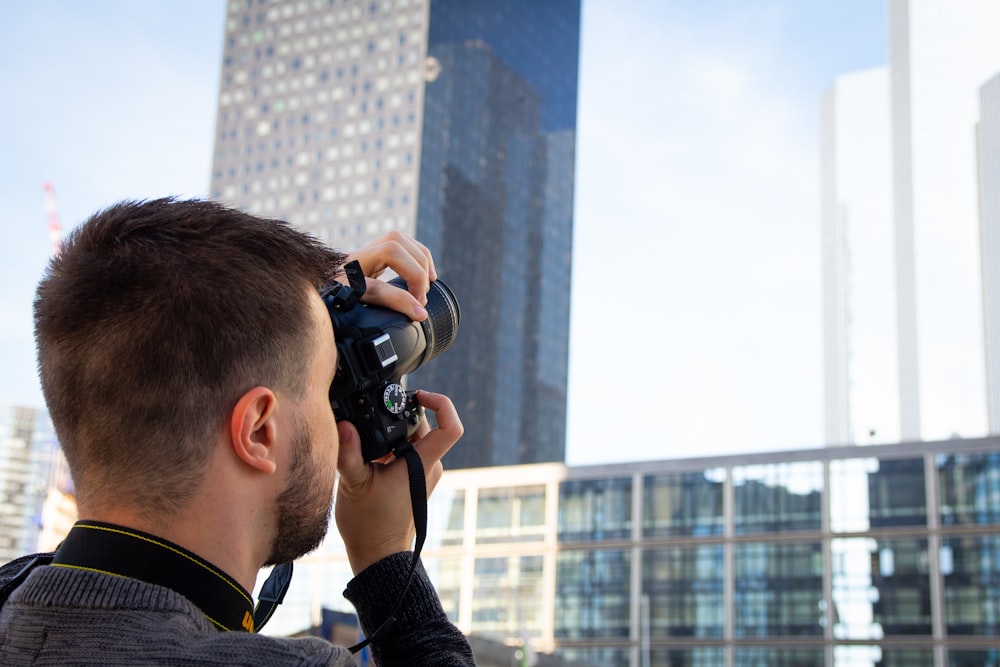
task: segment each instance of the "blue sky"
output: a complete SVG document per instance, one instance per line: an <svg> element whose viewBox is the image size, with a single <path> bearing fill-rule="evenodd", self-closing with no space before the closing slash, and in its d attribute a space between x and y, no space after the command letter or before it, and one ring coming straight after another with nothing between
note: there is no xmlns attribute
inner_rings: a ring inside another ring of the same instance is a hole
<svg viewBox="0 0 1000 667"><path fill-rule="evenodd" d="M885 3L879 0L753 1L584 0L581 44L568 461L583 464L805 447L820 445L822 433L819 193L819 96L838 74L886 64L887 36ZM222 0L124 1L16 0L0 3L0 23L9 29L0 48L0 76L4 89L0 186L4 208L0 266L0 403L40 405L31 335L31 297L49 254L42 183L53 181L65 230L114 200L167 195L204 196L208 187L224 10Z"/></svg>

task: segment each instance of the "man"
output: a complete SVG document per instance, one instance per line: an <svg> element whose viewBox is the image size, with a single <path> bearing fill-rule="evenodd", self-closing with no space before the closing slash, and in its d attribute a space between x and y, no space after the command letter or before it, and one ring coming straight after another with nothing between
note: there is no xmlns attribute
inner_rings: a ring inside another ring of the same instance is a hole
<svg viewBox="0 0 1000 667"><path fill-rule="evenodd" d="M39 285L35 303L35 329L42 389L73 477L81 520L56 552L52 564L31 568L0 610L0 664L352 665L351 653L319 639L280 639L253 633L252 589L262 566L290 561L318 546L326 531L338 469L335 515L355 577L344 593L357 608L365 634L373 633L391 613L405 590L414 534L405 461L365 464L355 426L334 420L327 394L338 364L332 324L317 289L341 275L345 259L357 259L369 280L365 299L422 320L429 283L437 277L430 252L411 238L394 233L347 257L280 222L264 220L210 202L163 200L121 203L96 214L72 233ZM372 641L373 658L380 665L462 665L474 662L467 641L447 619L423 569L419 568L389 626ZM464 430L449 398L420 390L417 400L437 417L436 430L423 423L414 440L431 490L442 472L440 460ZM409 292L375 279L388 267L407 280ZM0 570L0 586L25 568L27 557Z"/></svg>

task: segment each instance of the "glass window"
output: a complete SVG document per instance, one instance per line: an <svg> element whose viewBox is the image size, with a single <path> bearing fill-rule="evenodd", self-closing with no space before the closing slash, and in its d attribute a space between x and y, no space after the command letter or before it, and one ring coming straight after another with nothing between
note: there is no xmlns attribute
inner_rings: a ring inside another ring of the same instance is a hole
<svg viewBox="0 0 1000 667"><path fill-rule="evenodd" d="M630 552L626 550L561 551L557 557L555 614L555 634L556 638L629 637L630 573Z"/></svg>
<svg viewBox="0 0 1000 667"><path fill-rule="evenodd" d="M725 653L722 647L700 647L689 649L655 649L650 651L649 667L717 667L725 664ZM627 662L614 664L628 664Z"/></svg>
<svg viewBox="0 0 1000 667"><path fill-rule="evenodd" d="M477 518L477 543L539 541L544 538L545 518L545 487L541 485L523 487L484 489L479 490Z"/></svg>
<svg viewBox="0 0 1000 667"><path fill-rule="evenodd" d="M734 545L734 632L736 637L765 637L787 635L821 635L823 618L822 574L822 547L818 543L746 543Z"/></svg>
<svg viewBox="0 0 1000 667"><path fill-rule="evenodd" d="M793 462L733 467L734 514L734 529L737 534L794 530L819 530L821 519L821 492L823 485L823 470L821 462Z"/></svg>
<svg viewBox="0 0 1000 667"><path fill-rule="evenodd" d="M877 541L869 538L835 539L831 541L832 571L832 598L834 606L834 622L833 631L835 639L881 639L883 635L882 628L876 623L874 607L878 594L872 575L873 559L878 551Z"/></svg>
<svg viewBox="0 0 1000 667"><path fill-rule="evenodd" d="M437 591L443 607L450 620L454 623L458 623L460 611L462 563L461 558L432 558L424 557L423 561L429 577Z"/></svg>
<svg viewBox="0 0 1000 667"><path fill-rule="evenodd" d="M838 639L879 639L887 635L930 634L930 587L927 540L901 539L848 538L831 540L834 617L834 636Z"/></svg>
<svg viewBox="0 0 1000 667"><path fill-rule="evenodd" d="M995 636L1000 634L1000 535L984 535L946 538L942 540L940 564L944 584L945 614L948 635L974 635Z"/></svg>
<svg viewBox="0 0 1000 667"><path fill-rule="evenodd" d="M724 630L723 545L701 545L701 546L667 547L643 552L643 592L649 598L649 624L651 636L722 637Z"/></svg>
<svg viewBox="0 0 1000 667"><path fill-rule="evenodd" d="M869 513L870 509L868 493L868 475L878 471L879 463L877 457L862 458L831 461L830 466L829 496L830 500L830 526L832 531L839 532L866 531L870 529Z"/></svg>
<svg viewBox="0 0 1000 667"><path fill-rule="evenodd" d="M881 667L933 667L934 659L932 650L926 649L902 649L894 647L888 647L857 645L850 646L834 646L834 667L858 667L862 666Z"/></svg>
<svg viewBox="0 0 1000 667"><path fill-rule="evenodd" d="M923 459L883 460L869 457L830 462L830 514L831 530L838 532L863 531L875 528L926 525L926 502L924 464Z"/></svg>
<svg viewBox="0 0 1000 667"><path fill-rule="evenodd" d="M560 485L559 514L559 538L560 542L590 541L627 538L631 537L631 478L587 480L568 481Z"/></svg>
<svg viewBox="0 0 1000 667"><path fill-rule="evenodd" d="M494 637L521 637L525 631L531 637L539 637L541 633L542 556L523 556L516 557L480 558L475 561L475 594L472 604L472 632Z"/></svg>
<svg viewBox="0 0 1000 667"><path fill-rule="evenodd" d="M823 667L825 663L824 652L823 648L803 648L789 649L765 647L746 647L735 649L733 663L734 667Z"/></svg>
<svg viewBox="0 0 1000 667"><path fill-rule="evenodd" d="M939 456L936 462L940 488L940 520L942 525L976 525L1000 523L1000 453Z"/></svg>
<svg viewBox="0 0 1000 667"><path fill-rule="evenodd" d="M669 473L644 477L643 504L644 508L643 533L645 537L696 536L722 535L723 530L723 493L725 477L725 469L715 468L701 472Z"/></svg>
<svg viewBox="0 0 1000 667"><path fill-rule="evenodd" d="M875 599L872 605L874 612L874 621L879 624L884 635L929 635L931 631L930 596L930 585L927 540L919 539L877 539L872 554L871 576Z"/></svg>
<svg viewBox="0 0 1000 667"><path fill-rule="evenodd" d="M587 665L629 665L631 649L625 647L561 647L555 650L555 656L572 663L578 662Z"/></svg>
<svg viewBox="0 0 1000 667"><path fill-rule="evenodd" d="M463 540L465 505L465 490L456 490L438 489L428 500L428 529L427 547L460 545Z"/></svg>
<svg viewBox="0 0 1000 667"><path fill-rule="evenodd" d="M1000 667L1000 649L995 649L975 650L952 650L948 652L948 661L947 663L949 667Z"/></svg>

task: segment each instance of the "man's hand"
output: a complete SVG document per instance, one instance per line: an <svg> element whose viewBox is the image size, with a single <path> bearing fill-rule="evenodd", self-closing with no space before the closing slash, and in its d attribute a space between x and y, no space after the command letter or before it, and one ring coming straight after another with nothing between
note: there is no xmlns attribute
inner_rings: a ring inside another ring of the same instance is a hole
<svg viewBox="0 0 1000 667"><path fill-rule="evenodd" d="M370 565L392 554L411 549L415 531L413 521L406 460L395 459L386 464L375 462L364 464L358 432L352 424L342 421L337 424L340 442L338 468L340 473L335 504L335 516L338 528L343 538L353 572L357 574ZM462 435L464 428L450 399L446 396L425 391L417 391L417 398L421 405L435 413L438 428L431 430L424 419L412 441L423 463L429 496L444 471L440 460Z"/></svg>
<svg viewBox="0 0 1000 667"><path fill-rule="evenodd" d="M430 283L437 278L433 259L429 250L410 236L397 231L393 231L348 255L348 261L355 260L359 261L367 281L366 293L362 298L363 302L386 307L406 315L415 321L423 321L428 316L425 309ZM388 268L394 271L407 282L408 290L403 290L377 278Z"/></svg>

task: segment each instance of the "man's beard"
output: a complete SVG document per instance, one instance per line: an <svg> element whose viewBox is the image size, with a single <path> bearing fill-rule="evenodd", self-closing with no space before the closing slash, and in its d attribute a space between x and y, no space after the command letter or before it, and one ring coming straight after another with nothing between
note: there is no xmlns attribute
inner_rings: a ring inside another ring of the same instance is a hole
<svg viewBox="0 0 1000 667"><path fill-rule="evenodd" d="M277 499L278 524L276 536L265 566L289 562L317 548L325 537L331 516L332 496L332 479L328 484L311 454L311 439L308 427L304 425L297 425L292 444L292 456L289 468L289 484Z"/></svg>

